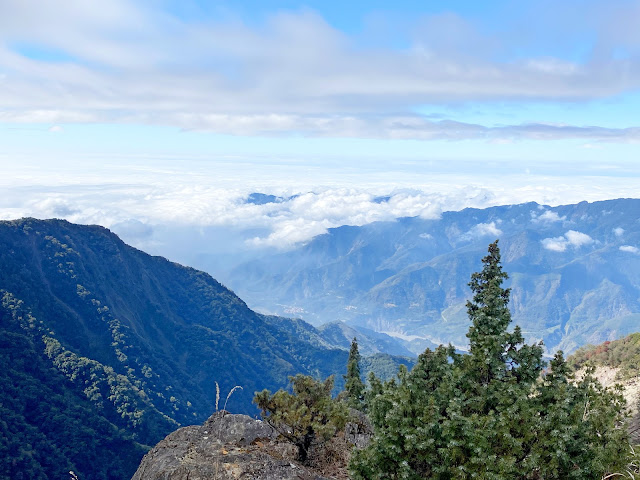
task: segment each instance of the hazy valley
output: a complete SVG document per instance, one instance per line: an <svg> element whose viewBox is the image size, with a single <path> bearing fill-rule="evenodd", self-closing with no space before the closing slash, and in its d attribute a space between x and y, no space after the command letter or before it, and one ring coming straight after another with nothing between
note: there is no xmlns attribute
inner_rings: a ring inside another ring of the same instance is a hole
<svg viewBox="0 0 640 480"><path fill-rule="evenodd" d="M559 349L570 352L585 344L615 339L637 330L640 321L640 199L621 199L552 207L531 203L444 213L439 219L401 218L394 221L336 228L298 247L245 262L217 276L257 310L285 316L296 316L316 325L336 321L393 335L417 355L428 346L451 342L465 349L467 324L465 304L469 296L468 279L488 243L499 237L505 268L511 277L507 284L513 289L511 306L514 321L521 326L529 342L543 340L549 353Z"/></svg>

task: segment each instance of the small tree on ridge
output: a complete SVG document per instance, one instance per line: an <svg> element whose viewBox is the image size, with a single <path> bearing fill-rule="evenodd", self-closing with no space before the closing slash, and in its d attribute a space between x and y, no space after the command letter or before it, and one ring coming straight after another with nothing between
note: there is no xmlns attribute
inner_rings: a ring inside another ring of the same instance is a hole
<svg viewBox="0 0 640 480"><path fill-rule="evenodd" d="M292 394L281 389L273 394L268 390L264 390L255 394L254 401L261 410L263 418L284 437L297 447L298 451L297 456L299 461L306 463L311 445L330 439L345 426L347 419L347 410L345 405L331 397L334 381L333 376L329 377L323 383L308 376L299 374L289 378L292 388Z"/></svg>
<svg viewBox="0 0 640 480"><path fill-rule="evenodd" d="M359 410L364 410L365 406L364 400L365 396L365 386L361 378L359 363L361 358L358 347L357 339L354 337L351 344L347 365L347 373L343 377L345 381L345 385L344 389L347 403L350 407Z"/></svg>

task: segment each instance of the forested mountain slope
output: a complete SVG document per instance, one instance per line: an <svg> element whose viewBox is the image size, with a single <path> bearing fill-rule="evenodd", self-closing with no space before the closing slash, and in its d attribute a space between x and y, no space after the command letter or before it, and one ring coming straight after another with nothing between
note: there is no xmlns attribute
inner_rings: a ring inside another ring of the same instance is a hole
<svg viewBox="0 0 640 480"><path fill-rule="evenodd" d="M23 478L60 477L59 473L75 468L82 478L128 478L145 449L136 444L152 445L180 425L200 423L215 410L216 382L220 384L223 404L227 393L237 384L244 388L234 392L227 407L235 412L258 413L251 402L254 392L265 388L276 389L287 385L287 376L301 372L321 377L344 371L348 351L304 341L290 329L279 328L248 308L242 300L207 274L135 250L103 227L74 225L65 221L25 219L0 223L0 328L3 393L1 398L3 442L0 446L3 463L2 478L20 478L19 472L33 472ZM92 462L96 469L86 474Z"/></svg>
<svg viewBox="0 0 640 480"><path fill-rule="evenodd" d="M131 439L128 433L118 428L105 418L104 408L97 409L83 392L83 386L75 384L53 365L44 353L45 345L33 332L34 326L30 325L31 318L5 294L0 312L0 441L0 479L45 480L51 478L69 478L69 471L79 472L81 478L104 479L128 478L146 449ZM90 471L90 477L84 475Z"/></svg>

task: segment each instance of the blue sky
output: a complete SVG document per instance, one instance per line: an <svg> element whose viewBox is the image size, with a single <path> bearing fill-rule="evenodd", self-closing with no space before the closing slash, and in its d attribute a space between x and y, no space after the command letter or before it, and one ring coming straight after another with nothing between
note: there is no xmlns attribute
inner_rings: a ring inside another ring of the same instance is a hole
<svg viewBox="0 0 640 480"><path fill-rule="evenodd" d="M0 181L0 219L18 215L59 216L111 226L134 220L147 224L186 222L194 226L233 226L287 232L295 225L310 236L342 222L354 224L412 214L434 215L441 210L531 200L554 204L637 195L639 183L640 104L640 2L636 1L383 1L177 1L113 0L96 7L93 1L6 0L0 3L0 166L6 174ZM256 189L278 194L312 192L319 204L316 216L306 217L302 211L287 210L278 225L265 223L261 209L240 211L247 193ZM401 191L397 207L382 212L359 196ZM340 217L331 206L324 217L321 208L333 194L354 208ZM220 213L218 217L203 207L193 207L194 199ZM16 189L30 189L23 198Z"/></svg>

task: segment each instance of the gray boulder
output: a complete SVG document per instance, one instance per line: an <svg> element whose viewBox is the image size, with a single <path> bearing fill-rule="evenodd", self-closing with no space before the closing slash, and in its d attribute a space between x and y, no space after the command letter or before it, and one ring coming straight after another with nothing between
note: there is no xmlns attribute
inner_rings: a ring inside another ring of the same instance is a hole
<svg viewBox="0 0 640 480"><path fill-rule="evenodd" d="M145 455L132 480L225 480L229 479L292 480L322 480L323 478L293 461L296 452L291 445L277 442L278 434L268 424L245 415L238 415L219 412L213 415L201 426L190 426L182 428L170 434Z"/></svg>

